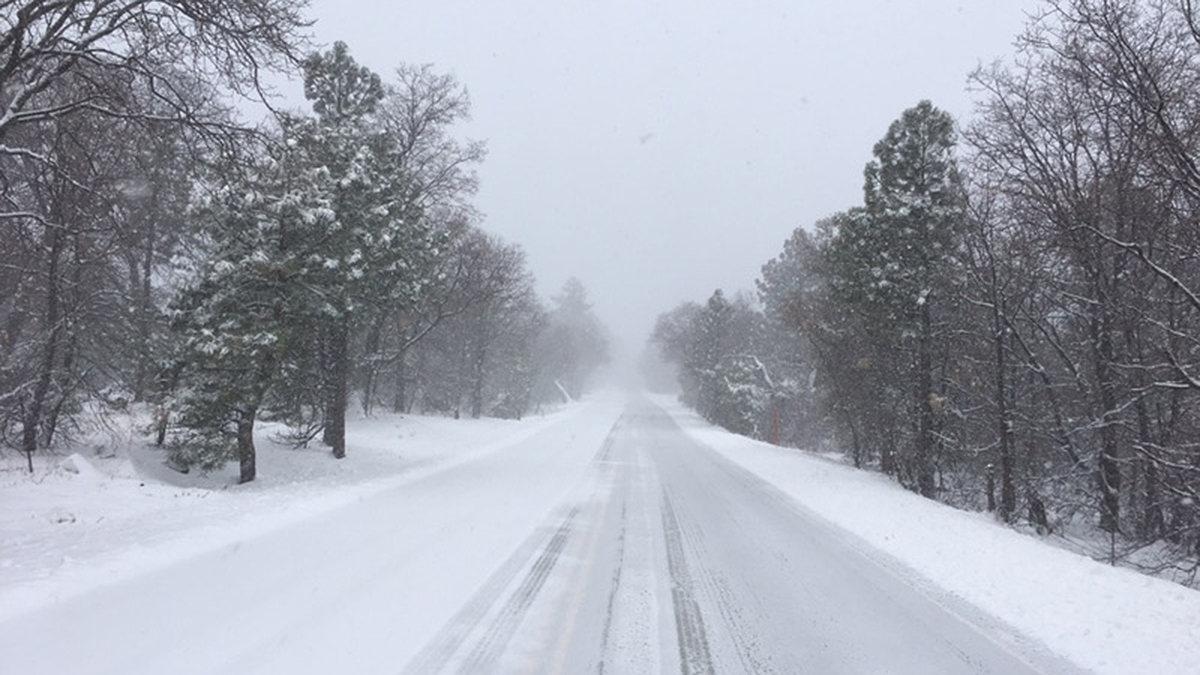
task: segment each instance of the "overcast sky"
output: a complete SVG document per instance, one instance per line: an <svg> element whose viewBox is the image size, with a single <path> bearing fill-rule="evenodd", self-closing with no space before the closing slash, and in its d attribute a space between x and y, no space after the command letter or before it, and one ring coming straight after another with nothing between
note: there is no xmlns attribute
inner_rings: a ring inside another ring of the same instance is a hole
<svg viewBox="0 0 1200 675"><path fill-rule="evenodd" d="M578 276L590 290L597 312L630 352L639 350L657 315L684 300L705 300L715 288L752 289L762 264L777 254L790 232L860 201L863 169L874 144L903 110L926 98L965 121L972 110L965 77L976 66L1007 55L1036 0L762 0L730 2L711 0L541 0L499 1L315 0L312 9L318 42L346 41L356 59L386 76L398 62L432 63L469 87L474 117L462 135L487 140L490 155L480 169L481 187L476 203L486 217L482 227L524 247L543 295L552 296L569 276Z"/></svg>

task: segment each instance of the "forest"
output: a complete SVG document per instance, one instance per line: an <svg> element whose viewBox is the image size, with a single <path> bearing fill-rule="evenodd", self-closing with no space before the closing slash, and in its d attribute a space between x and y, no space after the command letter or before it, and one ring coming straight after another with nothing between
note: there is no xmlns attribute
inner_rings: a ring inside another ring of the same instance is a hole
<svg viewBox="0 0 1200 675"><path fill-rule="evenodd" d="M593 314L584 284L573 278L549 304L539 298L521 248L486 232L472 200L486 145L456 136L456 125L468 118L471 105L464 85L429 65L400 63L385 77L356 62L345 43L315 48L300 0L70 0L7 3L0 16L0 441L29 463L69 441L80 420L111 410L149 410L147 433L181 472L238 462L242 483L256 479L254 432L258 420L284 421L294 444L322 443L343 458L347 409L519 418L547 402L577 398L594 368L607 359L607 333ZM269 83L286 74L302 79L309 111L284 110ZM263 121L243 120L247 101L267 111Z"/></svg>
<svg viewBox="0 0 1200 675"><path fill-rule="evenodd" d="M316 47L300 0L19 0L0 12L0 446L28 462L68 443L80 423L101 411L146 410L146 434L181 472L238 462L242 482L256 478L254 431L259 420L284 422L295 445L321 443L343 458L347 414L389 411L520 418L549 402L578 398L610 349L582 282L572 278L550 302L541 299L520 246L488 233L473 200L486 144L457 134L471 109L465 86L433 66L400 62L384 75L357 63L346 43ZM922 495L1044 533L1092 532L1093 555L1196 581L1200 551L1200 19L1192 0L1045 0L1003 61L979 67L968 80L978 106L969 120L956 120L927 100L901 112L872 150L860 203L798 228L762 270L755 294L714 294L661 315L651 341L676 368L683 399L716 425L777 444L836 451ZM283 109L269 82L283 73L302 80L307 111ZM262 120L244 120L247 100L266 111Z"/></svg>
<svg viewBox="0 0 1200 675"><path fill-rule="evenodd" d="M705 301L684 303L659 317L652 339L662 357L676 366L683 399L707 419L738 433L785 445L843 452L855 466L881 471L916 493L1046 534L1063 533L1094 542L1090 554L1195 583L1200 550L1200 17L1190 0L1054 0L1040 4L1008 59L978 68L968 79L977 104L971 120L955 120L926 100L901 113L875 146L865 170L862 202L796 231L762 268L755 295L715 293Z"/></svg>

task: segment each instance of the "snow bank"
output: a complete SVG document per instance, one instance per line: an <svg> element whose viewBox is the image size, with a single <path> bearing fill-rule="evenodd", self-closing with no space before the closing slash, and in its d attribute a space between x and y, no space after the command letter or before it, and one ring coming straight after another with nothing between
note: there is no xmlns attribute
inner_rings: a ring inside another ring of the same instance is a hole
<svg viewBox="0 0 1200 675"><path fill-rule="evenodd" d="M775 486L805 508L859 539L865 553L918 578L916 582L944 590L1082 667L1104 675L1162 674L1195 674L1200 665L1200 592L1121 568L1110 567L1000 525L985 514L963 512L909 493L883 476L792 449L786 449L740 437L711 425L667 397L656 397L655 402L667 409L688 434Z"/></svg>

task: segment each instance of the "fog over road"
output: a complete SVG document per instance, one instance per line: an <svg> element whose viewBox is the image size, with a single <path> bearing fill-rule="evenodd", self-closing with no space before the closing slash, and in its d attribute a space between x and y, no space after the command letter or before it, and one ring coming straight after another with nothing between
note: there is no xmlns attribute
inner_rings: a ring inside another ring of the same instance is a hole
<svg viewBox="0 0 1200 675"><path fill-rule="evenodd" d="M1032 669L1009 641L994 639L961 617L970 613L863 554L852 538L806 512L755 476L685 435L666 412L637 397L594 403L510 446L460 462L318 517L77 597L0 625L0 646L5 672L24 673L464 673L804 673L937 674L1055 672L1047 665Z"/></svg>

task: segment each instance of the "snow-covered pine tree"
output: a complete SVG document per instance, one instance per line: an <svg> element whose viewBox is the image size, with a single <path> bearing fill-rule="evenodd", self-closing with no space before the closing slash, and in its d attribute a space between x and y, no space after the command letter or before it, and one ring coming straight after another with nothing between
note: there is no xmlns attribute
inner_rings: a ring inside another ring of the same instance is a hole
<svg viewBox="0 0 1200 675"><path fill-rule="evenodd" d="M720 410L722 391L718 366L726 355L732 329L733 309L721 289L717 289L709 298L703 308L696 316L690 330L691 335L682 367L691 372L697 386L695 397L697 411L708 420L715 422L721 417Z"/></svg>
<svg viewBox="0 0 1200 675"><path fill-rule="evenodd" d="M312 290L304 280L314 274L313 237L333 225L333 213L327 199L328 173L297 157L298 147L278 142L256 156L232 157L221 166L222 182L198 191L190 215L209 247L196 279L177 296L170 307L173 328L181 337L179 364L182 374L176 402L178 431L170 443L172 458L180 466L211 470L238 458L241 483L254 480L256 473L253 431L258 414L273 384L289 340L304 316L311 315Z"/></svg>
<svg viewBox="0 0 1200 675"><path fill-rule="evenodd" d="M313 54L305 62L305 92L319 118L297 127L298 142L311 147L311 156L330 176L328 200L335 218L321 240L320 253L322 274L311 280L323 298L318 320L312 325L320 333L314 342L320 349L319 358L324 439L338 458L345 456L345 416L351 370L351 333L364 312L380 307L410 306L422 286L422 271L429 266L438 241L414 203L409 177L401 160L397 140L375 116L386 90L379 76L354 61L344 43L337 42L329 52Z"/></svg>
<svg viewBox="0 0 1200 675"><path fill-rule="evenodd" d="M496 341L497 360L493 368L492 379L493 393L490 414L497 417L509 419L521 419L535 403L535 388L538 376L535 351L538 336L545 328L546 312L530 287L527 292L505 300L506 307L500 317L501 326Z"/></svg>
<svg viewBox="0 0 1200 675"><path fill-rule="evenodd" d="M675 378L680 390L680 400L686 405L698 409L698 398L699 382L694 372L687 365L691 348L692 330L703 308L695 302L685 302L658 316L650 339L657 350L657 357L675 368Z"/></svg>
<svg viewBox="0 0 1200 675"><path fill-rule="evenodd" d="M592 310L586 288L578 278L571 278L565 282L561 294L554 298L554 307L550 313L541 351L546 359L542 367L546 376L560 383L574 399L581 396L593 372L608 360L608 337L605 329Z"/></svg>
<svg viewBox="0 0 1200 675"><path fill-rule="evenodd" d="M773 381L767 360L759 356L770 350L766 319L749 296L740 294L731 301L718 288L702 307L688 302L659 317L651 339L659 345L662 358L677 367L683 402L693 407L707 420L740 434L762 438L774 438L778 429L775 406L780 400L780 387Z"/></svg>
<svg viewBox="0 0 1200 675"><path fill-rule="evenodd" d="M835 286L841 301L861 315L870 338L888 350L897 381L892 383L904 399L894 402L911 412L900 417L916 418L917 425L903 476L923 495L932 496L935 489L936 408L940 397L937 352L941 332L939 315L952 301L958 272L955 261L966 224L965 197L955 156L956 134L953 118L924 100L891 124L885 137L874 146L874 160L865 168L864 209L840 221L840 228L829 252L836 273Z"/></svg>
<svg viewBox="0 0 1200 675"><path fill-rule="evenodd" d="M821 419L826 403L814 387L820 351L825 346L816 344L818 338L814 333L818 325L819 305L827 294L827 284L821 271L817 242L805 228L797 228L785 243L781 253L762 267L760 279L757 283L758 297L763 307L764 329L769 336L764 342L764 355L773 366L775 395L780 398L773 422L780 443L798 443L802 445L814 445L827 430Z"/></svg>

